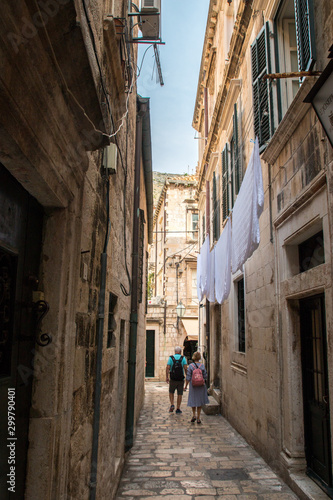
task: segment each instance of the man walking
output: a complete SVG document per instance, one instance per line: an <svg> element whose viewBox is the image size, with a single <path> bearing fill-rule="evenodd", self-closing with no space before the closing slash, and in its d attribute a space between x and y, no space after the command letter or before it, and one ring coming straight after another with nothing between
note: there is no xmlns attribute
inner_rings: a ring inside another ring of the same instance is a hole
<svg viewBox="0 0 333 500"><path fill-rule="evenodd" d="M169 383L169 391L170 407L169 412L173 412L175 407L174 404L174 394L177 388L177 405L176 414L181 414L182 412L180 409L182 398L184 386L184 370L186 376L187 368L187 362L186 357L181 355L181 347L177 346L175 349L175 355L169 357L166 368L166 382Z"/></svg>

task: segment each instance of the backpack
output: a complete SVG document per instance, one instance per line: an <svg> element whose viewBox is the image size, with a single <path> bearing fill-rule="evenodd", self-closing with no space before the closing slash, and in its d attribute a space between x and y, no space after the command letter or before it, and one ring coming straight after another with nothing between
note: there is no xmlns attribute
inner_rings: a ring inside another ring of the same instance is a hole
<svg viewBox="0 0 333 500"><path fill-rule="evenodd" d="M203 373L201 369L194 363L196 367L193 371L192 374L192 379L191 379L193 388L194 387L200 387L204 385L205 383L205 381L203 377Z"/></svg>
<svg viewBox="0 0 333 500"><path fill-rule="evenodd" d="M171 369L170 376L171 380L180 381L184 380L184 375L182 363L184 356L181 356L177 361L174 356L170 356L173 362L172 368Z"/></svg>

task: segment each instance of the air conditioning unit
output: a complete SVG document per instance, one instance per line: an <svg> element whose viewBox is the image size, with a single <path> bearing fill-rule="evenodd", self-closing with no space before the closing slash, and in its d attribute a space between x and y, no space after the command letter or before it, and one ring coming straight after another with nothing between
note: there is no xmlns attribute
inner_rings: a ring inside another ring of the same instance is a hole
<svg viewBox="0 0 333 500"><path fill-rule="evenodd" d="M160 16L158 15L145 15L147 16L142 15L140 21L140 31L141 29L143 39L148 40L158 40L160 37Z"/></svg>
<svg viewBox="0 0 333 500"><path fill-rule="evenodd" d="M160 12L161 10L161 0L141 0L141 12L155 12L153 11Z"/></svg>
<svg viewBox="0 0 333 500"><path fill-rule="evenodd" d="M116 144L112 143L111 144L105 147L104 149L103 156L103 160L102 164L106 171L107 175L115 174L117 171L117 148Z"/></svg>
<svg viewBox="0 0 333 500"><path fill-rule="evenodd" d="M163 305L163 297L159 296L155 296L157 297L152 297L152 298L148 300L148 304L151 305L159 305L157 306Z"/></svg>

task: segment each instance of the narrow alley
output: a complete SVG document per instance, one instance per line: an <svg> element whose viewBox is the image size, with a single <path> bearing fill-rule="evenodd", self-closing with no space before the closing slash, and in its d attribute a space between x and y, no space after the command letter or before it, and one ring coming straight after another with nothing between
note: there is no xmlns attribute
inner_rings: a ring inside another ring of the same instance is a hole
<svg viewBox="0 0 333 500"><path fill-rule="evenodd" d="M160 498L167 500L209 500L216 498L227 500L289 500L298 498L277 476L262 459L231 426L221 415L203 415L201 426L190 423L191 409L187 407L187 392L185 392L182 404L182 414L169 413L168 386L162 382L147 382L145 390L145 400L138 424L136 439L127 461L115 500L126 499L154 500Z"/></svg>

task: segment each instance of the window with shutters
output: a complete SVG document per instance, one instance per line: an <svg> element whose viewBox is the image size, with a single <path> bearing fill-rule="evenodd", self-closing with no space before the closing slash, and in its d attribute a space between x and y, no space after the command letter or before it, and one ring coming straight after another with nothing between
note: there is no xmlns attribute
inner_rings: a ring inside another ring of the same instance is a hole
<svg viewBox="0 0 333 500"><path fill-rule="evenodd" d="M231 208L230 203L230 186L229 163L229 148L227 143L222 152L222 212L223 222L228 216Z"/></svg>
<svg viewBox="0 0 333 500"><path fill-rule="evenodd" d="M201 244L203 244L205 240L206 236L206 219L205 215L203 215L202 220L202 240Z"/></svg>
<svg viewBox="0 0 333 500"><path fill-rule="evenodd" d="M313 26L313 7L312 0L284 0L280 5L274 21L274 27L277 52L277 57L276 66L277 72L289 72L306 71L312 69L315 61L314 31ZM287 110L294 98L300 86L302 79L297 77L291 78L281 79L277 81L279 106L279 120L280 122Z"/></svg>
<svg viewBox="0 0 333 500"><path fill-rule="evenodd" d="M266 23L251 47L252 78L253 100L254 122L254 132L259 142L259 146L262 150L266 146L273 134L272 93L271 95L272 85L270 79L263 79L264 75L271 73L270 54L270 41L269 24Z"/></svg>
<svg viewBox="0 0 333 500"><path fill-rule="evenodd" d="M231 164L232 194L232 206L233 206L237 195L239 191L242 178L241 171L241 151L239 137L238 118L237 109L237 105L235 102L234 106L233 123L233 130L232 137L230 141Z"/></svg>
<svg viewBox="0 0 333 500"><path fill-rule="evenodd" d="M232 120L232 134L230 138L230 142L226 144L224 149L222 152L222 217L223 221L227 218L234 205L242 180L242 172L241 149L237 104L235 102L234 107L234 112Z"/></svg>
<svg viewBox="0 0 333 500"><path fill-rule="evenodd" d="M213 175L213 185L212 202L213 212L212 217L213 231L213 241L217 241L219 239L220 233L220 206L219 183L219 176L217 176L214 170Z"/></svg>
<svg viewBox="0 0 333 500"><path fill-rule="evenodd" d="M188 209L187 212L186 216L186 220L187 242L190 242L198 240L199 218L199 214L197 209Z"/></svg>

